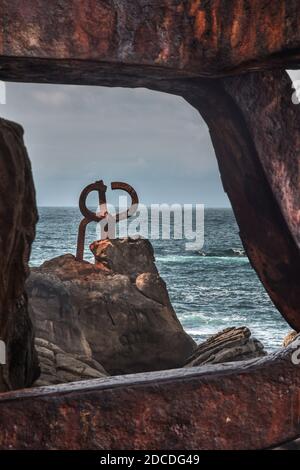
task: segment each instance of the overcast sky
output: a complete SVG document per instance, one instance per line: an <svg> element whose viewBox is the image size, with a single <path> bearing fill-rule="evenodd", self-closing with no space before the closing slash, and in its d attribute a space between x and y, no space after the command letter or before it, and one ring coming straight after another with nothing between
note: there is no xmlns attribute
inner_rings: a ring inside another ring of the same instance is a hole
<svg viewBox="0 0 300 470"><path fill-rule="evenodd" d="M137 90L117 88L7 83L6 92L6 105L0 105L1 116L21 123L25 130L25 141L32 164L39 205L58 206L77 205L78 195L84 186L98 179L103 179L107 183L114 181L126 181L138 191L142 203L204 203L209 206L227 206L228 201L222 187L216 161L206 125L198 113L181 98L144 89Z"/></svg>
<svg viewBox="0 0 300 470"><path fill-rule="evenodd" d="M80 192L83 187L101 178L108 184L112 181L125 181L135 187L143 203L203 203L208 207L224 207L230 205L223 190L215 157L206 124L195 110L181 98L144 89L137 90L117 88L7 83L6 92L6 105L0 105L1 116L21 123L25 130L25 141L32 164L39 206L68 206L77 205Z"/></svg>

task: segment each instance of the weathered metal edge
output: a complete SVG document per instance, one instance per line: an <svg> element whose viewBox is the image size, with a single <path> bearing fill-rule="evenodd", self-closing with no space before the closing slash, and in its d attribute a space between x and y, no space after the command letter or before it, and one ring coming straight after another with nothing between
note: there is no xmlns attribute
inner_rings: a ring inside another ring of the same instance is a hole
<svg viewBox="0 0 300 470"><path fill-rule="evenodd" d="M155 383L157 385L168 382L173 382L198 378L200 379L212 376L215 378L222 376L237 375L247 372L256 371L260 368L264 369L278 361L286 361L293 353L297 348L293 343L284 349L281 349L274 353L264 357L242 361L224 363L220 364L211 364L190 368L183 368L121 375L89 380L68 383L41 387L36 387L0 393L0 403L13 400L24 399L28 399L54 395L64 395L70 393L96 391L132 386L146 385ZM300 375L300 366L295 366L295 373L298 369Z"/></svg>

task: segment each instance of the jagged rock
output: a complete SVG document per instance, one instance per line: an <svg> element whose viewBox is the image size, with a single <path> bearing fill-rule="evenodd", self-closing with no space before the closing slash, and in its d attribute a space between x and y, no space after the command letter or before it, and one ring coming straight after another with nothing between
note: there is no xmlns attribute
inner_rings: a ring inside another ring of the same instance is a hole
<svg viewBox="0 0 300 470"><path fill-rule="evenodd" d="M37 331L37 336L53 343L64 351L72 355L82 355L101 364L109 374L120 374L174 368L182 366L195 349L196 344L184 331L171 305L165 284L158 274L154 261L153 250L149 241L141 239L126 239L96 242L92 247L97 259L97 264L76 261L73 255L65 255L44 263L40 268L33 268L27 286L32 317Z"/></svg>
<svg viewBox="0 0 300 470"><path fill-rule="evenodd" d="M0 340L4 341L6 346L6 364L0 366L0 392L30 386L39 373L37 358L34 348L34 337L32 325L28 312L27 303L27 298L24 291L24 285L28 272L28 263L31 245L35 235L35 227L37 220L37 215L34 186L32 178L31 167L23 141L23 129L19 125L0 118L0 261Z"/></svg>
<svg viewBox="0 0 300 470"><path fill-rule="evenodd" d="M106 240L97 241L91 244L90 248L95 257L96 262L100 263L106 266L107 268L116 273L128 275L135 279L139 274L146 273L159 274L155 265L154 253L152 245L144 239L140 238L122 238L124 239Z"/></svg>
<svg viewBox="0 0 300 470"><path fill-rule="evenodd" d="M37 387L61 383L92 379L104 377L108 375L102 366L98 362L87 357L74 355L67 353L54 344L41 338L36 338L35 342L40 364L41 374L37 381L33 384Z"/></svg>
<svg viewBox="0 0 300 470"><path fill-rule="evenodd" d="M285 337L283 341L283 346L286 347L294 341L299 334L295 331L290 331Z"/></svg>
<svg viewBox="0 0 300 470"><path fill-rule="evenodd" d="M199 345L191 357L187 361L185 367L192 367L210 363L214 364L219 363L238 361L250 359L267 355L261 342L254 338L251 338L251 331L246 327L237 328L233 327L234 328L227 328L212 336L207 340Z"/></svg>

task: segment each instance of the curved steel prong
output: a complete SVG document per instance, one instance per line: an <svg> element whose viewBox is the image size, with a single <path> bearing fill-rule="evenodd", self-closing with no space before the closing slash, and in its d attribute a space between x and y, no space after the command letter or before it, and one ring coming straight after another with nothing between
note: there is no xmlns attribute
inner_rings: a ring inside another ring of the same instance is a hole
<svg viewBox="0 0 300 470"><path fill-rule="evenodd" d="M121 182L115 182L111 183L111 189L114 190L119 189L127 192L131 198L131 205L129 209L118 214L112 215L107 212L106 197L106 192L107 188L102 179L85 187L81 193L79 201L79 207L81 212L84 217L79 226L77 244L76 261L83 261L85 243L86 227L90 222L100 222L105 219L108 220L113 221L113 229L110 229L110 233L108 233L108 222L103 229L106 234L106 238L112 237L115 232L115 226L118 221L129 218L136 212L139 201L136 191L129 184ZM93 191L98 191L100 212L99 213L95 213L88 209L86 205L87 197Z"/></svg>

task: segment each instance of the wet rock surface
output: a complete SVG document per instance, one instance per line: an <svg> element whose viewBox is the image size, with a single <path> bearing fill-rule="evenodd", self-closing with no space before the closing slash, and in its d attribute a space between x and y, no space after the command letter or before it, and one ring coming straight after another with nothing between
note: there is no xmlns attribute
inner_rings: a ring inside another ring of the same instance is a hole
<svg viewBox="0 0 300 470"><path fill-rule="evenodd" d="M36 329L36 336L53 344L75 358L79 356L93 360L100 364L110 375L169 369L183 366L196 347L196 343L185 333L171 305L165 284L159 275L155 266L152 245L145 239L127 239L96 242L92 247L97 259L97 264L76 261L73 255L67 254L44 263L41 267L32 269L27 284L31 315Z"/></svg>
<svg viewBox="0 0 300 470"><path fill-rule="evenodd" d="M212 336L206 341L200 344L192 355L188 360L185 367L193 367L206 364L213 364L247 360L267 355L261 342L254 338L251 338L251 331L246 327L232 328L228 328Z"/></svg>

